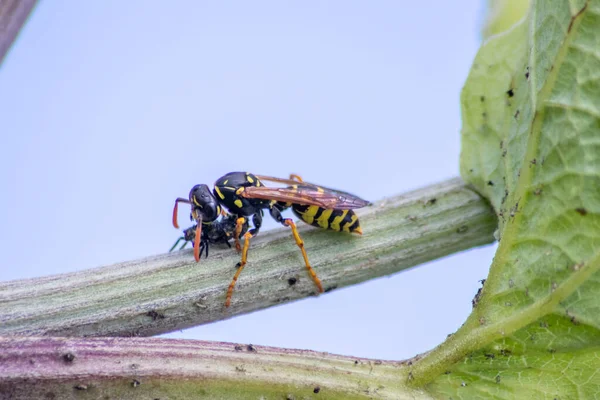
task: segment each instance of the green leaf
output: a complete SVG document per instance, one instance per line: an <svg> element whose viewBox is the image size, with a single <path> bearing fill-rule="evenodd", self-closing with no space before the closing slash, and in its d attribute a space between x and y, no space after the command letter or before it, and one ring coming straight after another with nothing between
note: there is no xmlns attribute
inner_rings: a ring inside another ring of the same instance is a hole
<svg viewBox="0 0 600 400"><path fill-rule="evenodd" d="M530 0L488 0L486 19L482 31L483 37L487 38L507 30L525 16L530 5Z"/></svg>
<svg viewBox="0 0 600 400"><path fill-rule="evenodd" d="M600 374L595 373L600 363L600 188L600 0L534 0L527 18L503 33L490 38L479 51L462 94L463 122L462 177L492 202L499 219L499 246L486 281L473 312L463 326L444 343L415 364L411 375L415 385L426 384L430 390L443 398L534 398L565 399L590 398L600 388Z"/></svg>

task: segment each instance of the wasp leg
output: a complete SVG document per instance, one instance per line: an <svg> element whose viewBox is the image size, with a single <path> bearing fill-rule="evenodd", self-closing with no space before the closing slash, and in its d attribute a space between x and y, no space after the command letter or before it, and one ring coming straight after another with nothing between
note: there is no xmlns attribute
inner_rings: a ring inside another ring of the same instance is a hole
<svg viewBox="0 0 600 400"><path fill-rule="evenodd" d="M226 307L230 307L231 299L234 287L243 269L247 262L247 255L251 237L252 239L252 234L248 231L244 236L244 244L242 252L241 262L237 263L237 270L228 288L225 305Z"/></svg>
<svg viewBox="0 0 600 400"><path fill-rule="evenodd" d="M271 216L278 222L282 224L291 228L294 239L297 245L300 249L305 262L305 265L309 274L312 278L319 291L319 292L323 293L323 288L320 280L317 275L315 271L311 266L304 246L304 243L300 236L295 223L294 224L293 220L288 218L284 219L281 214L280 210L276 207L271 207L270 210Z"/></svg>
<svg viewBox="0 0 600 400"><path fill-rule="evenodd" d="M179 243L180 241L184 240L184 243L180 249L181 250L187 243L187 241L185 241L185 237L181 236L183 237L178 238L176 242L174 244L169 251L170 252L172 252Z"/></svg>
<svg viewBox="0 0 600 400"><path fill-rule="evenodd" d="M242 251L241 250L241 247L239 239L243 226L246 221L246 217L240 217L236 220L236 224L234 237L235 247L238 252Z"/></svg>
<svg viewBox="0 0 600 400"><path fill-rule="evenodd" d="M290 174L289 177L289 179L294 180L296 180L301 183L303 182L303 180L299 175L295 174Z"/></svg>

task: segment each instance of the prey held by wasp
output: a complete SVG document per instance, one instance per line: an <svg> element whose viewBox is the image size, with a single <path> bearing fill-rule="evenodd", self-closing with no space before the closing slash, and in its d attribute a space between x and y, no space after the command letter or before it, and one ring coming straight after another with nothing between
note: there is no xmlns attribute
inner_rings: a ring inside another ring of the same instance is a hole
<svg viewBox="0 0 600 400"><path fill-rule="evenodd" d="M292 174L289 179L258 175L247 172L231 172L217 179L212 190L205 184L194 185L190 191L188 198L176 198L173 212L173 226L179 228L177 221L178 203L191 204L191 218L196 224L185 230L184 235L175 244L171 250L175 248L180 240L184 240L183 248L189 241L193 241L195 258L198 262L203 251L208 255L209 244L225 243L230 246L229 241L232 237L237 251L242 253L241 260L237 265L237 270L228 288L225 305L229 308L234 287L240 274L247 262L250 239L258 234L261 227L265 208L274 220L291 229L293 237L302 254L306 268L320 293L324 292L321 282L311 265L301 237L293 220L282 216L282 212L290 208L296 216L306 223L318 227L339 232L362 234L358 217L353 210L369 205L369 202L349 193L306 182L297 175ZM266 187L262 181L271 181L286 185L286 187ZM244 239L243 248L239 242L242 235ZM250 217L253 227L249 229Z"/></svg>

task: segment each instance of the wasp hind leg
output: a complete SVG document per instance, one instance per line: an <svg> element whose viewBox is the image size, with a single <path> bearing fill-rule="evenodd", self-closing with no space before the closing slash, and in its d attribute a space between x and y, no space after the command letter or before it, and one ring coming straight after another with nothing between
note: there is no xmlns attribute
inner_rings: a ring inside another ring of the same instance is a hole
<svg viewBox="0 0 600 400"><path fill-rule="evenodd" d="M290 180L295 180L301 183L303 182L303 180L299 175L295 174L290 174L289 177Z"/></svg>
<svg viewBox="0 0 600 400"><path fill-rule="evenodd" d="M270 212L271 216L278 222L282 224L291 228L294 239L297 245L300 249L305 262L305 265L309 274L313 280L319 291L321 294L324 291L320 280L317 275L315 271L311 266L304 246L304 243L300 236L296 226L292 219L288 218L283 218L280 210L276 207L271 207Z"/></svg>

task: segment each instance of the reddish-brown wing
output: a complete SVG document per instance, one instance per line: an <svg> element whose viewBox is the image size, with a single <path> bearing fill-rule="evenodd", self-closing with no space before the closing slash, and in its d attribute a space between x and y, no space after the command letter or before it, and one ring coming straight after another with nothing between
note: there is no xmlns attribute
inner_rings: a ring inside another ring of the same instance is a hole
<svg viewBox="0 0 600 400"><path fill-rule="evenodd" d="M371 203L349 193L305 182L299 182L294 180L256 175L259 179L292 185L292 187L280 188L259 186L261 187L246 187L241 195L247 198L255 198L279 201L305 205L313 205L328 209L354 209L363 207Z"/></svg>

